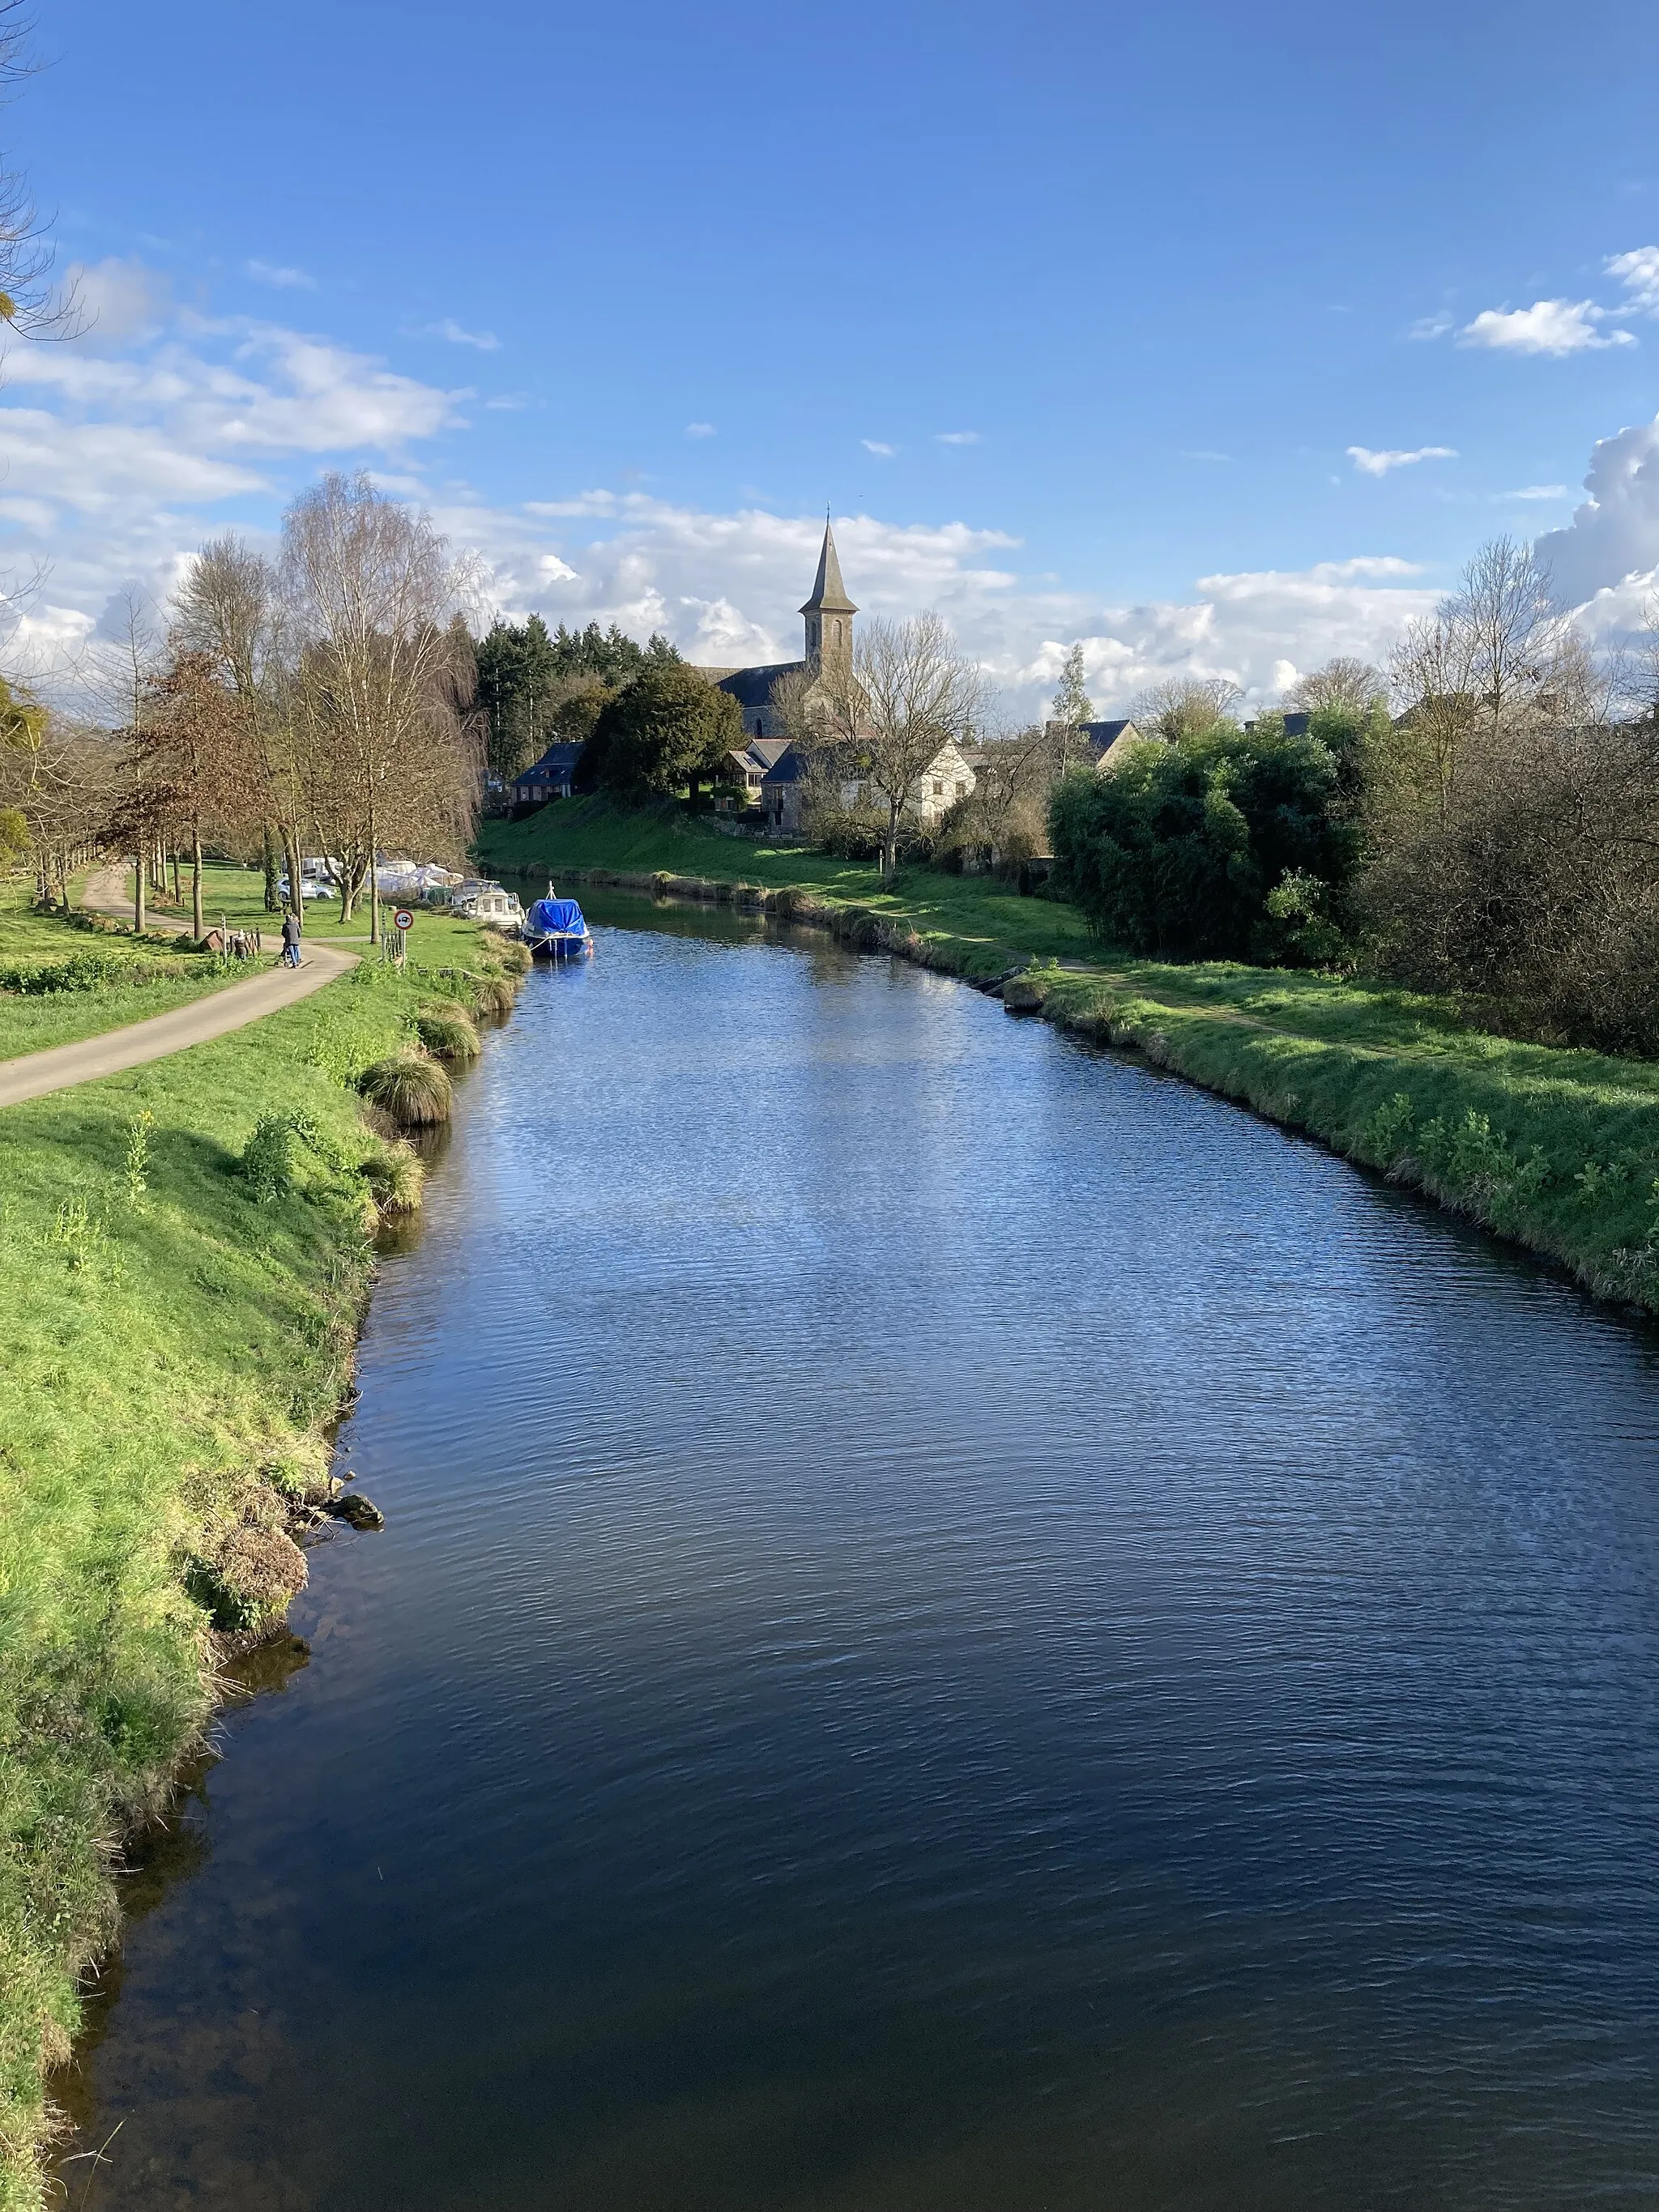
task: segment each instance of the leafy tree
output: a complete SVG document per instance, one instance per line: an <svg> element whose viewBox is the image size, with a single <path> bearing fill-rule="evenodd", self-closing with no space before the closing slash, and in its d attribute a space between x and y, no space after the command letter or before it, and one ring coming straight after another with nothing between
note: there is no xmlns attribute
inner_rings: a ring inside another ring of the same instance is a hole
<svg viewBox="0 0 1659 2212"><path fill-rule="evenodd" d="M1063 664L1059 685L1050 707L1050 720L1060 727L1060 770L1063 774L1075 763L1080 750L1080 742L1076 734L1079 726L1094 720L1094 708L1085 688L1083 649L1080 643L1073 644Z"/></svg>
<svg viewBox="0 0 1659 2212"><path fill-rule="evenodd" d="M1332 957L1342 939L1347 888L1356 866L1358 837L1343 795L1340 763L1330 746L1316 736L1286 737L1280 724L1244 732L1220 723L1191 740L1139 747L1115 773L1073 773L1057 787L1050 808L1054 848L1066 890L1101 935L1136 952L1301 964Z"/></svg>
<svg viewBox="0 0 1659 2212"><path fill-rule="evenodd" d="M666 640L655 634L643 647L613 623L606 631L595 622L579 630L561 625L550 635L541 616L533 614L518 626L497 620L476 648L478 700L487 719L487 758L491 772L507 782L520 773L553 742L586 739L605 701L649 668L680 664L680 657Z"/></svg>
<svg viewBox="0 0 1659 2212"><path fill-rule="evenodd" d="M601 707L580 765L580 782L630 802L672 794L716 772L726 750L743 744L742 713L736 701L671 653L655 655L647 651L646 667Z"/></svg>

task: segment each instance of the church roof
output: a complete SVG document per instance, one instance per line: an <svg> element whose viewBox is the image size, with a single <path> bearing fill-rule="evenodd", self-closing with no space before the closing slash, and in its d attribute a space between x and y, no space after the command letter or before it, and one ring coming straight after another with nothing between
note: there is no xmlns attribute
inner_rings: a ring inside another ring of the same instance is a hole
<svg viewBox="0 0 1659 2212"><path fill-rule="evenodd" d="M719 677L714 685L736 698L742 708L751 710L769 707L773 686L781 677L799 672L805 665L800 661L739 668Z"/></svg>
<svg viewBox="0 0 1659 2212"><path fill-rule="evenodd" d="M827 520L813 592L799 611L803 615L812 612L856 613L857 609L847 594L842 575L831 527Z"/></svg>

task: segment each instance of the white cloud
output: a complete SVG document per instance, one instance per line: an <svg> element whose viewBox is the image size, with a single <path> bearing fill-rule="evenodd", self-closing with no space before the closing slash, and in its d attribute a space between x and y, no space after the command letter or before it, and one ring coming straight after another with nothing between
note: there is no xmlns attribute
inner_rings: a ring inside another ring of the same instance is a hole
<svg viewBox="0 0 1659 2212"><path fill-rule="evenodd" d="M1589 301L1545 300L1519 310L1484 310L1458 333L1458 343L1462 346L1557 357L1637 343L1631 332L1620 329L1604 330L1610 312Z"/></svg>
<svg viewBox="0 0 1659 2212"><path fill-rule="evenodd" d="M1524 501L1542 501L1560 499L1568 495L1567 487L1559 484L1523 487L1496 495L1500 498Z"/></svg>
<svg viewBox="0 0 1659 2212"><path fill-rule="evenodd" d="M313 290L316 289L316 279L304 270L296 267L272 264L256 258L245 263L245 274L258 283L276 289Z"/></svg>
<svg viewBox="0 0 1659 2212"><path fill-rule="evenodd" d="M520 411L530 406L529 394L519 393L499 394L486 399L483 404L488 410L498 411Z"/></svg>
<svg viewBox="0 0 1659 2212"><path fill-rule="evenodd" d="M1406 335L1413 342L1431 342L1449 332L1454 327L1455 319L1450 313L1442 311L1417 319L1410 325Z"/></svg>
<svg viewBox="0 0 1659 2212"><path fill-rule="evenodd" d="M171 312L170 285L164 276L135 258L110 258L94 264L73 264L67 273L67 288L73 292L81 328L75 343L83 351L104 351L127 344L159 327Z"/></svg>
<svg viewBox="0 0 1659 2212"><path fill-rule="evenodd" d="M1595 446L1583 483L1589 496L1577 507L1569 524L1537 539L1538 551L1549 564L1559 597L1567 605L1583 605L1601 592L1618 590L1632 578L1648 575L1659 567L1659 420L1623 428Z"/></svg>
<svg viewBox="0 0 1659 2212"><path fill-rule="evenodd" d="M894 444L866 438L860 441L866 450L878 458L896 458L899 449Z"/></svg>
<svg viewBox="0 0 1659 2212"><path fill-rule="evenodd" d="M685 434L688 437L700 440L712 437L717 434L715 425L702 422L696 422L686 424Z"/></svg>
<svg viewBox="0 0 1659 2212"><path fill-rule="evenodd" d="M1627 311L1659 315L1659 246L1644 246L1613 256L1604 264L1607 273L1618 278L1628 294Z"/></svg>
<svg viewBox="0 0 1659 2212"><path fill-rule="evenodd" d="M1395 469L1414 465L1427 459L1458 458L1456 449L1436 446L1408 450L1390 449L1375 450L1355 445L1346 448L1346 452L1359 472L1380 477Z"/></svg>
<svg viewBox="0 0 1659 2212"><path fill-rule="evenodd" d="M500 349L501 342L494 333L488 331L471 332L449 316L436 323L422 326L419 334L439 338L447 343L472 348L481 351L492 352Z"/></svg>
<svg viewBox="0 0 1659 2212"><path fill-rule="evenodd" d="M982 442L981 434L975 431L959 431L948 433L936 434L935 441L944 445L957 447L974 446Z"/></svg>

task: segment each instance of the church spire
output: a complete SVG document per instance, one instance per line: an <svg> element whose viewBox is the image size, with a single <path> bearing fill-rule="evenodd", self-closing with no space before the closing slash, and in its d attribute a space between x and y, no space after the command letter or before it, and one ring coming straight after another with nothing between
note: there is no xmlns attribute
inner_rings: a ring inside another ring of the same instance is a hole
<svg viewBox="0 0 1659 2212"><path fill-rule="evenodd" d="M799 611L804 616L830 612L850 617L858 611L848 597L843 583L831 526L828 516L812 595Z"/></svg>
<svg viewBox="0 0 1659 2212"><path fill-rule="evenodd" d="M828 515L812 594L799 611L805 620L805 659L815 674L823 672L827 665L850 669L853 651L852 621L857 609L846 592L830 520Z"/></svg>

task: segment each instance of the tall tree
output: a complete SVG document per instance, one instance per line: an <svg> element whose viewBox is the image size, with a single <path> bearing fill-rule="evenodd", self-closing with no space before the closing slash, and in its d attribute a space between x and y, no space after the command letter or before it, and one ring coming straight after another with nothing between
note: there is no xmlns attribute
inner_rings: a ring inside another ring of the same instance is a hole
<svg viewBox="0 0 1659 2212"><path fill-rule="evenodd" d="M949 627L931 611L902 623L874 619L862 625L848 665L826 667L820 688L825 730L836 746L845 775L872 790L885 814L881 866L885 878L896 868L900 825L927 771L946 744L968 742L986 701L982 672L959 654Z"/></svg>
<svg viewBox="0 0 1659 2212"><path fill-rule="evenodd" d="M582 765L584 782L629 801L670 795L717 773L726 750L743 743L741 712L735 699L676 658L662 658L613 695L599 714Z"/></svg>
<svg viewBox="0 0 1659 2212"><path fill-rule="evenodd" d="M293 502L284 517L282 573L294 628L307 647L298 665L304 720L313 742L331 750L337 766L337 782L353 797L361 844L368 854L372 943L380 939L379 889L374 865L382 836L435 817L452 822L469 813L476 799L476 764L453 700L453 644L446 625L464 580L428 515L386 497L362 471L350 477L332 472Z"/></svg>
<svg viewBox="0 0 1659 2212"><path fill-rule="evenodd" d="M153 680L142 742L153 776L169 794L168 817L188 842L192 869L192 914L195 936L204 934L203 872L204 838L210 834L234 833L246 828L247 813L258 805L259 786L246 775L240 701L216 679L212 661L206 654L176 649L161 673Z"/></svg>
<svg viewBox="0 0 1659 2212"><path fill-rule="evenodd" d="M1059 772L1066 773L1081 756L1084 750L1079 734L1080 726L1094 720L1094 708L1085 686L1083 648L1080 642L1073 644L1063 664L1059 685L1050 706L1049 719L1057 726L1059 740Z"/></svg>

